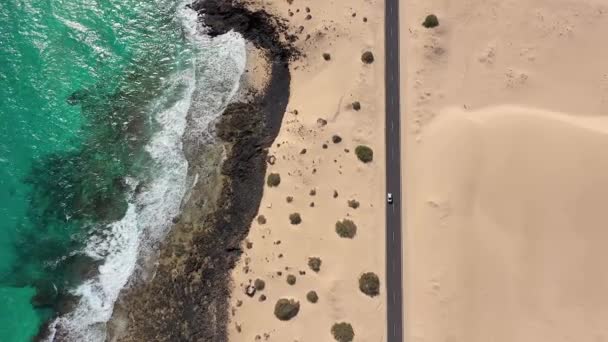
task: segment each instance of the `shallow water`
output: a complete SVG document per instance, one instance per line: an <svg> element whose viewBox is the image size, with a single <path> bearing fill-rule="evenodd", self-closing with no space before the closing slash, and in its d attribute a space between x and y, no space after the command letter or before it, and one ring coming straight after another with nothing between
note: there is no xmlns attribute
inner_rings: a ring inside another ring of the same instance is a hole
<svg viewBox="0 0 608 342"><path fill-rule="evenodd" d="M238 35L231 34L215 39L207 38L196 24L196 15L179 2L164 0L51 1L47 2L9 0L0 4L0 341L26 341L36 334L41 324L65 309L66 298L73 297L75 305L52 324L63 328L72 340L102 340L106 331L97 324L110 318L114 301L136 266L137 257L165 235L173 217L179 214L181 200L188 186L187 163L182 151L182 139L187 123L199 126L190 130L209 142L207 128L233 94L244 67L244 43Z"/></svg>

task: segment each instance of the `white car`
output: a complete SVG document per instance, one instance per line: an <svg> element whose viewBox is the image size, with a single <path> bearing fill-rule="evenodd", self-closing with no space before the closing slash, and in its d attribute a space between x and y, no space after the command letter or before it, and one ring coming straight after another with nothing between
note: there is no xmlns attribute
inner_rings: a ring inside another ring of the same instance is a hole
<svg viewBox="0 0 608 342"><path fill-rule="evenodd" d="M387 202L388 204L392 204L393 202L393 197L392 193L388 192L390 193L387 193Z"/></svg>

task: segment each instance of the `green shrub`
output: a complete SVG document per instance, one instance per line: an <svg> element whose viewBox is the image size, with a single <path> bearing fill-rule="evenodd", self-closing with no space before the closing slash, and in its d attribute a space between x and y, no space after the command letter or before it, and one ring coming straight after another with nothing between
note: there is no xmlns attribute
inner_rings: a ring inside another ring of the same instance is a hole
<svg viewBox="0 0 608 342"><path fill-rule="evenodd" d="M299 311L300 306L299 302L292 299L280 298L275 305L274 312L275 316L280 320L285 321L289 320L297 315Z"/></svg>
<svg viewBox="0 0 608 342"><path fill-rule="evenodd" d="M332 335L333 335L335 340L339 342L349 342L353 341L354 337L354 331L351 324L344 322L339 322L341 323L336 323L332 326L331 331Z"/></svg>
<svg viewBox="0 0 608 342"><path fill-rule="evenodd" d="M425 28L433 28L438 26L439 24L439 22L437 16L433 14L429 14L431 15L427 15L427 16L422 24Z"/></svg>
<svg viewBox="0 0 608 342"><path fill-rule="evenodd" d="M256 289L256 290L260 291L264 290L265 286L265 281L259 278L254 281L254 286Z"/></svg>
<svg viewBox="0 0 608 342"><path fill-rule="evenodd" d="M373 150L369 147L364 145L360 145L355 148L355 153L360 161L367 163L371 162L373 159Z"/></svg>
<svg viewBox="0 0 608 342"><path fill-rule="evenodd" d="M372 52L371 51L367 51L363 53L361 57L362 62L366 64L370 64L374 62L374 57Z"/></svg>
<svg viewBox="0 0 608 342"><path fill-rule="evenodd" d="M280 174L276 173L270 173L267 178L267 185L270 187L275 187L279 185L281 181Z"/></svg>
<svg viewBox="0 0 608 342"><path fill-rule="evenodd" d="M359 289L365 294L371 297L378 295L380 291L380 282L379 278L374 272L368 272L361 275L359 279Z"/></svg>
<svg viewBox="0 0 608 342"><path fill-rule="evenodd" d="M263 225L267 222L267 221L264 215L259 215L257 218L257 220L258 224Z"/></svg>
<svg viewBox="0 0 608 342"><path fill-rule="evenodd" d="M308 265L312 271L319 272L321 267L322 261L320 258L316 257L310 257L308 260Z"/></svg>
<svg viewBox="0 0 608 342"><path fill-rule="evenodd" d="M336 222L335 228L338 235L343 238L351 238L351 240L355 236L357 231L357 227L355 223L352 221L348 219L344 219L344 220Z"/></svg>
<svg viewBox="0 0 608 342"><path fill-rule="evenodd" d="M292 225L297 225L301 223L302 221L301 217L299 213L293 213L289 215L289 219Z"/></svg>
<svg viewBox="0 0 608 342"><path fill-rule="evenodd" d="M306 295L307 300L311 303L317 303L318 301L318 296L316 292L317 291L310 290Z"/></svg>

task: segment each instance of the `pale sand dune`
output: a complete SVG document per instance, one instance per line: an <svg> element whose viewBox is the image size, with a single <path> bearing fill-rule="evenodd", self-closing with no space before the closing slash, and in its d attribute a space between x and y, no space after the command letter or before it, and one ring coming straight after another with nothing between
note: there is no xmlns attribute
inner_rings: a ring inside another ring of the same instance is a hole
<svg viewBox="0 0 608 342"><path fill-rule="evenodd" d="M446 111L425 130L416 172L419 176L415 191L421 195L409 208L416 213L413 224L422 223L426 230L409 229L409 271L416 279L410 281L412 294L409 298L411 333L424 340L441 341L450 336L459 341L488 341L593 340L607 334L608 302L608 272L605 268L605 244L608 238L606 200L608 192L608 118L580 118L522 107L496 107L474 112Z"/></svg>
<svg viewBox="0 0 608 342"><path fill-rule="evenodd" d="M307 56L291 65L292 78L290 99L280 132L269 153L276 158L274 165L269 165L267 173L279 173L282 181L278 187L265 187L259 211L267 221L263 224L253 221L248 239L253 248L243 247L245 253L234 271L233 317L229 332L231 341L259 341L301 342L334 341L330 329L335 322L351 322L355 332L355 341L383 341L385 337L385 317L384 182L383 3L375 0L352 3L311 0L296 0L290 5L286 0L251 4L288 19L294 33L301 24L304 28L297 45ZM289 321L279 321L273 314L275 302L282 297L297 299L300 303L300 310L297 316ZM381 280L380 295L372 298L365 295L358 289L358 276L369 271L377 273ZM353 220L359 228L353 240L341 238L335 233L335 222L345 218ZM368 164L361 163L353 153L358 144L368 145L374 149L374 161ZM251 298L245 294L245 287L258 278L265 280L265 289ZM309 257L320 257L322 261L320 273L313 272L307 265ZM361 53L370 49L376 57L374 64L366 65L361 62ZM307 302L306 293L314 289L320 298L316 304ZM289 215L298 212L303 220L298 226L290 224ZM350 208L346 202L352 198L360 202L359 209ZM297 277L295 286L287 284L286 278L290 273ZM361 110L355 111L352 107L353 100L361 102ZM332 135L339 135L342 140L338 144L332 141ZM322 127L316 122L320 117L328 123ZM331 59L327 62L321 55L331 53ZM290 204L285 200L288 196L294 197ZM260 301L261 294L267 297L265 301Z"/></svg>
<svg viewBox="0 0 608 342"><path fill-rule="evenodd" d="M403 86L406 97L404 110L405 210L405 261L406 335L413 341L602 341L608 340L608 296L608 272L605 268L608 214L604 200L608 197L608 119L605 115L608 85L608 48L599 43L608 29L608 3L592 0L529 1L519 0L495 1L468 0L455 2L409 0L402 6ZM430 12L439 15L440 27L430 30L419 25Z"/></svg>

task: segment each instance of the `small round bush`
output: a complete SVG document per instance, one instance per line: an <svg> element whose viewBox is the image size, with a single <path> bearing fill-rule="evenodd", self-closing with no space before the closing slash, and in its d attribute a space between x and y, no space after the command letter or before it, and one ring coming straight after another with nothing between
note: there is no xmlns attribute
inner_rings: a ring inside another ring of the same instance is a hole
<svg viewBox="0 0 608 342"><path fill-rule="evenodd" d="M361 109L361 105L359 101L356 101L352 103L352 106L355 111L359 111Z"/></svg>
<svg viewBox="0 0 608 342"><path fill-rule="evenodd" d="M367 51L363 53L361 57L362 62L366 64L370 64L374 62L374 57L372 52L371 51Z"/></svg>
<svg viewBox="0 0 608 342"><path fill-rule="evenodd" d="M360 145L355 148L355 153L360 161L367 163L371 162L373 159L373 150L369 147L364 145Z"/></svg>
<svg viewBox="0 0 608 342"><path fill-rule="evenodd" d="M254 281L254 286L258 292L264 290L265 286L265 281L259 278Z"/></svg>
<svg viewBox="0 0 608 342"><path fill-rule="evenodd" d="M380 291L380 281L378 277L374 272L368 272L361 275L359 279L359 289L365 294L371 297L378 295Z"/></svg>
<svg viewBox="0 0 608 342"><path fill-rule="evenodd" d="M280 320L285 321L290 320L298 314L300 306L299 302L292 299L280 298L275 305L274 312L275 316Z"/></svg>
<svg viewBox="0 0 608 342"><path fill-rule="evenodd" d="M296 279L295 275L289 274L286 278L287 283L290 285L294 285L296 283Z"/></svg>
<svg viewBox="0 0 608 342"><path fill-rule="evenodd" d="M331 55L328 53L323 53L322 55L324 60L327 61L329 61L331 59Z"/></svg>
<svg viewBox="0 0 608 342"><path fill-rule="evenodd" d="M332 142L336 144L341 142L342 140L342 138L338 135L333 135L332 138Z"/></svg>
<svg viewBox="0 0 608 342"><path fill-rule="evenodd" d="M335 228L338 235L343 238L348 238L353 239L356 234L357 228L356 224L352 221L348 219L344 219L344 220L336 222Z"/></svg>
<svg viewBox="0 0 608 342"><path fill-rule="evenodd" d="M438 26L439 24L439 22L437 16L433 14L429 14L431 15L427 15L427 16L422 24L425 28L433 28Z"/></svg>
<svg viewBox="0 0 608 342"><path fill-rule="evenodd" d="M360 205L360 203L356 200L352 199L354 200L348 200L348 205L350 208L357 209Z"/></svg>
<svg viewBox="0 0 608 342"><path fill-rule="evenodd" d="M262 225L266 223L267 221L264 215L259 215L257 219L258 224Z"/></svg>
<svg viewBox="0 0 608 342"><path fill-rule="evenodd" d="M302 221L301 217L299 213L293 213L289 215L289 219L292 225L297 225L301 223Z"/></svg>
<svg viewBox="0 0 608 342"><path fill-rule="evenodd" d="M267 185L270 187L275 187L279 185L281 180L280 175L277 173L270 173L267 178Z"/></svg>
<svg viewBox="0 0 608 342"><path fill-rule="evenodd" d="M312 271L319 272L321 267L322 261L320 258L316 257L310 257L308 260L308 265Z"/></svg>
<svg viewBox="0 0 608 342"><path fill-rule="evenodd" d="M316 292L317 291L310 290L306 295L307 300L311 303L317 303L319 298Z"/></svg>
<svg viewBox="0 0 608 342"><path fill-rule="evenodd" d="M335 340L339 342L349 342L353 341L354 337L354 331L351 324L344 322L339 322L341 323L336 323L332 326L331 331L332 335L333 335Z"/></svg>

